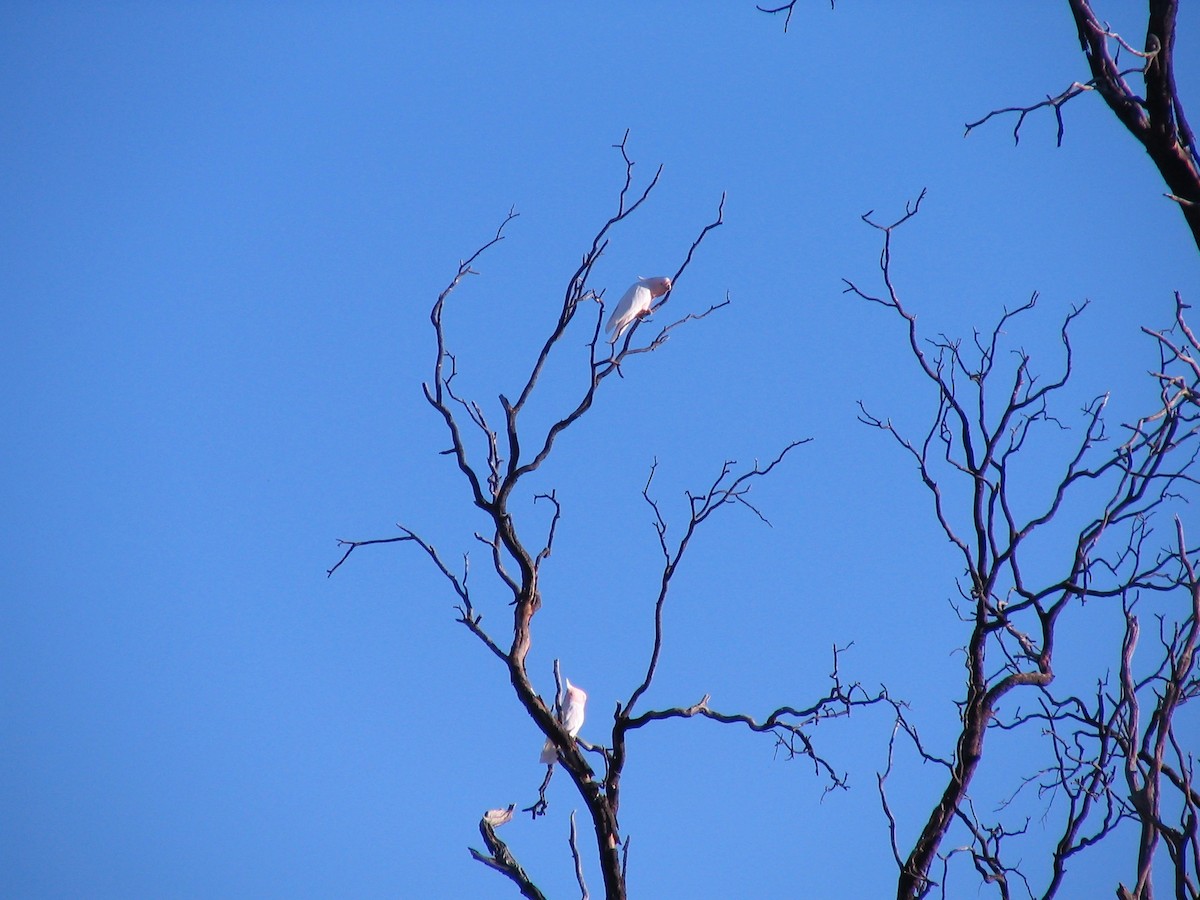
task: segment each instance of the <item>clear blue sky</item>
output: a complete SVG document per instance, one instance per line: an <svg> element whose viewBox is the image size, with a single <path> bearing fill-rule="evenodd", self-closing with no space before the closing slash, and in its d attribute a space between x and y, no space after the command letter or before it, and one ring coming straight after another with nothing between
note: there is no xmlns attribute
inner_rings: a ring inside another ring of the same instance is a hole
<svg viewBox="0 0 1200 900"><path fill-rule="evenodd" d="M897 235L897 276L928 333L968 334L1039 290L1043 299L1012 340L1045 351L1070 305L1093 301L1078 327L1078 402L1111 389L1115 420L1144 407L1154 352L1137 327L1169 322L1172 290L1200 300L1200 257L1145 155L1092 96L1068 106L1066 144L1056 150L1052 115L1031 117L1016 149L1006 120L963 138L963 123L999 106L1034 100L1087 76L1065 2L913 7L811 3L783 27L747 3L293 4L6 3L0 11L0 293L4 309L0 612L0 893L7 897L509 897L517 892L467 856L483 809L535 799L540 737L518 708L499 666L454 619L448 587L411 547L365 550L328 581L338 538L390 537L402 521L457 559L482 524L443 450L447 441L419 392L434 357L427 309L455 270L515 206L520 216L455 297L447 319L465 391L489 406L519 384L581 253L613 207L623 170L612 146L627 130L639 180L666 166L645 211L617 231L596 276L615 296L636 276L671 273L727 190L726 225L711 234L670 300L672 311L699 310L729 294L733 304L633 364L561 443L532 489L556 488L564 511L529 664L547 697L553 658L591 695L584 737L603 741L609 710L641 678L649 645L658 552L640 491L654 458L665 512L680 522L683 490L709 481L725 459L769 458L794 437L815 439L754 492L773 529L732 508L701 534L667 608L667 647L650 706L686 705L711 692L714 707L757 714L823 694L831 644L854 641L843 674L913 701L915 722L944 754L960 694L959 627L947 604L959 572L908 460L855 420L855 400L918 430L934 406L886 312L843 297L841 277L873 284L879 241L857 218L871 208L887 219L927 187L922 215ZM895 874L874 787L891 721L870 713L816 733L854 789L826 797L808 765L774 758L771 739L705 722L672 723L634 736L622 810L635 897L880 896ZM572 895L566 815L580 804L559 776L548 818L507 825L502 836L551 897ZM893 789L904 837L913 835L940 782L908 756ZM1200 18L1186 9L1180 24L1180 88L1197 105ZM1091 860L1071 896L1109 895L1124 860ZM474 576L485 618L500 633L509 611L478 558ZM535 417L552 415L572 390L569 370L551 370ZM1082 637L1077 678L1115 663L1116 647ZM1141 4L1114 3L1103 14L1136 36ZM546 519L525 494L513 506L531 530ZM987 808L1016 785L999 779Z"/></svg>

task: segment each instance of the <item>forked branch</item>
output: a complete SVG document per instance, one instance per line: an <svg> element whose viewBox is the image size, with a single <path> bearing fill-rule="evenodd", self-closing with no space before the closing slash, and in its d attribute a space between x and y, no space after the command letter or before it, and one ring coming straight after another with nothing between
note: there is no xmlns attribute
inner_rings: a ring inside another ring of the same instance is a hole
<svg viewBox="0 0 1200 900"><path fill-rule="evenodd" d="M1141 590L1168 590L1174 584L1166 557L1152 553L1151 515L1196 481L1192 473L1198 434L1188 403L1191 354L1175 336L1156 335L1162 347L1160 383L1165 385L1160 408L1129 426L1129 438L1118 447L1105 446L1104 396L1084 408L1084 426L1047 497L1022 515L1017 462L1043 428L1063 429L1050 405L1072 375L1073 359L1069 330L1084 307L1071 309L1060 328L1064 359L1057 375L1043 379L1034 372L1029 354L1016 350L1007 373L997 365L999 344L1016 317L1034 309L1036 296L1003 315L988 339L976 334L973 348L945 336L923 339L891 275L894 232L919 211L920 198L897 221L882 225L866 214L864 221L884 234L879 266L884 290L874 293L847 281L847 292L892 311L902 321L916 366L936 391L937 409L921 439L909 439L889 420L863 410L862 421L892 436L913 459L931 496L937 521L962 557L969 583L959 588L965 603L959 614L969 629L964 648L967 675L960 707L962 724L944 789L901 868L897 896L905 900L924 896L935 886L930 869L939 858L945 870L957 853L940 850L955 823L967 829L969 857L979 876L1005 893L1016 873L1000 860L1000 840L1011 841L1024 830L982 825L970 807L969 788L984 761L985 741L1000 699L1016 689L1047 689L1055 679L1054 652L1062 612L1091 598L1117 598ZM1072 552L1061 560L1058 576L1045 577L1045 562L1038 561L1039 580L1032 584L1026 560L1051 524L1061 530L1063 511L1082 484L1106 486L1099 512L1079 524ZM1058 853L1056 868L1089 840L1080 829L1093 803L1071 810L1071 824ZM896 827L881 784L881 796L893 835ZM1111 815L1099 829L1102 835L1115 824ZM999 668L987 661L996 652L1002 657Z"/></svg>

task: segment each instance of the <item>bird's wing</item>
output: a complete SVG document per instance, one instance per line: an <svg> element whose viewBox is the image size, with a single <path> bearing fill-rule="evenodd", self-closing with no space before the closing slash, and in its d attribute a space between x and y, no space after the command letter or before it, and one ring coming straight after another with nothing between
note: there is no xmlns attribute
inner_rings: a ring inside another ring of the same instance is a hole
<svg viewBox="0 0 1200 900"><path fill-rule="evenodd" d="M574 698L570 698L564 710L564 728L572 737L576 736L580 730L584 721L585 711L585 703L581 701L575 701Z"/></svg>
<svg viewBox="0 0 1200 900"><path fill-rule="evenodd" d="M614 341L629 323L643 310L648 308L652 300L650 289L639 282L631 286L621 298L605 326L606 332L614 332Z"/></svg>

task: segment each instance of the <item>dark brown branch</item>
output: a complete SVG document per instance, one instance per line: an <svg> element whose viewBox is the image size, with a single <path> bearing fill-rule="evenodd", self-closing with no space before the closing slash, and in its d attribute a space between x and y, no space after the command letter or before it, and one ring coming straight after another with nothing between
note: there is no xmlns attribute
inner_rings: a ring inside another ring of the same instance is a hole
<svg viewBox="0 0 1200 900"><path fill-rule="evenodd" d="M946 786L901 869L897 895L904 900L924 896L932 887L931 866L940 858L944 869L951 857L939 850L955 820L972 832L971 854L980 875L1003 891L1010 872L1001 864L992 831L979 830L977 818L970 814L968 789L982 762L987 730L994 725L997 703L1011 691L1025 687L1045 689L1054 679L1053 657L1058 619L1069 604L1091 597L1120 597L1133 590L1167 590L1166 559L1147 556L1148 516L1172 496L1172 487L1196 483L1189 471L1197 455L1180 449L1198 435L1176 413L1188 384L1173 373L1165 380L1164 407L1134 424L1127 442L1102 455L1104 397L1084 409L1085 428L1049 497L1033 515L1019 515L1013 504L1013 465L1037 426L1065 427L1049 411L1049 401L1068 383L1073 367L1069 328L1084 307L1072 308L1059 331L1065 357L1058 375L1042 380L1032 370L1029 355L1018 351L1007 377L996 365L1000 337L1013 317L1034 308L1037 296L1003 315L988 340L975 335L973 356L958 339L922 340L891 276L893 231L919 211L920 197L892 224L878 224L869 212L862 220L884 234L879 266L884 291L873 294L848 281L846 291L893 311L903 321L916 365L937 392L937 411L922 441L905 439L891 422L863 411L862 421L891 435L917 464L944 533L961 554L970 580L961 592L970 605L960 613L970 629L965 648L967 676L961 708L962 723ZM1079 529L1073 553L1060 576L1035 587L1027 584L1022 560L1031 539L1060 514L1077 484L1102 481L1110 488L1099 515ZM1075 809L1072 828L1059 846L1058 866L1086 840L1077 830L1088 810ZM967 502L953 510L945 502L942 480L962 479ZM1171 338L1161 338L1163 365L1181 361ZM993 648L1004 657L998 670L987 662ZM1125 528L1129 540L1109 536ZM881 789L886 816L892 817ZM1101 831L1115 822L1110 815Z"/></svg>
<svg viewBox="0 0 1200 900"><path fill-rule="evenodd" d="M580 265L570 279L564 298L562 311L557 324L538 355L529 377L516 403L508 409L510 438L516 438L516 420L531 394L554 346L562 336L577 310L579 302L588 295L587 282L593 268L607 245L607 235L611 229L638 209L646 200L656 185L662 172L661 164L638 198L631 204L627 204L627 197L632 185L634 162L628 155L626 145L630 133L627 129L621 141L613 147L620 151L625 167L625 180L618 197L618 209L596 234ZM512 453L508 475L512 477L517 468L516 453Z"/></svg>
<svg viewBox="0 0 1200 900"><path fill-rule="evenodd" d="M691 244L684 260L671 278L672 288L653 305L648 315L638 319L626 331L621 341L621 348L618 352L614 344L614 355L605 361L593 363L601 370L602 377L607 377L615 371L620 374L620 364L628 356L655 350L665 342L670 331L688 321L701 319L729 303L728 294L723 302L711 306L702 313L689 315L663 328L648 347L633 348L632 340L639 326L648 320L650 315L659 310L670 298L683 274L690 264L696 250L709 232L724 224L723 213L726 195L723 191L715 219L704 227ZM593 351L599 332L599 320L593 342ZM599 319L603 318L604 307L601 303Z"/></svg>
<svg viewBox="0 0 1200 900"><path fill-rule="evenodd" d="M346 548L342 556L327 572L327 577L331 577L334 572L347 560L353 551L359 547L370 545L402 542L412 540L411 537L403 536L383 539L373 539L356 541L341 539L337 539L337 546Z"/></svg>
<svg viewBox="0 0 1200 900"><path fill-rule="evenodd" d="M796 4L799 0L790 0L790 2L777 7L765 7L757 4L755 8L761 12L774 15L782 12L786 13L783 30L786 34ZM830 0L830 8L835 9L835 0Z"/></svg>
<svg viewBox="0 0 1200 900"><path fill-rule="evenodd" d="M690 321L697 321L705 318L714 312L730 304L730 300L727 292L725 300L710 306L700 313L689 313L677 320L664 326L654 338L647 345L639 347L630 347L623 349L619 357L614 360L614 365L620 373L620 361L635 355L652 352L662 346L668 339L672 331ZM640 320L638 324L646 320Z"/></svg>
<svg viewBox="0 0 1200 900"><path fill-rule="evenodd" d="M1000 108L965 126L966 135L996 116L1017 113L1017 120L1013 130L1014 142L1019 143L1021 128L1029 114L1044 108L1053 109L1057 126L1057 146L1061 146L1064 134L1062 106L1085 92L1096 90L1126 129L1143 145L1170 190L1165 196L1177 202L1200 249L1200 158L1194 135L1188 123L1174 75L1175 27L1179 0L1150 0L1144 51L1140 51L1099 21L1087 0L1067 0L1075 21L1077 35L1093 77L1085 82L1075 81L1059 94L1033 104ZM1126 79L1139 74L1145 85L1145 97L1138 96ZM1118 61L1122 50L1138 59L1138 64L1122 69Z"/></svg>
<svg viewBox="0 0 1200 900"><path fill-rule="evenodd" d="M723 213L727 193L723 192L719 202L716 218L710 223L706 225L692 243L688 250L684 260L671 278L672 290L667 291L650 309L651 314L657 311L669 300L675 285L690 264L695 252L709 232L724 224ZM695 318L702 318L706 313ZM634 322L635 327L641 322Z"/></svg>
<svg viewBox="0 0 1200 900"><path fill-rule="evenodd" d="M545 900L545 896L532 881L506 845L495 833L495 827L486 814L480 821L479 830L491 856L486 855L473 848L468 848L472 858L499 872L513 882L518 888L523 896L532 900Z"/></svg>
<svg viewBox="0 0 1200 900"><path fill-rule="evenodd" d="M643 498L655 513L655 527L664 561L655 608L654 641L645 677L633 692L622 710L622 717L629 718L638 700L649 688L657 668L663 640L662 615L671 581L697 528L716 510L727 504L738 503L749 508L764 521L762 514L745 499L754 480L768 474L795 448L809 442L811 438L791 442L763 469L756 463L753 468L735 477L730 477L735 461L726 461L717 477L704 493L697 495L688 494L690 515L681 538L673 548L669 548L666 542L667 527L656 501L650 497L649 491L657 465L653 463L643 493Z"/></svg>
<svg viewBox="0 0 1200 900"><path fill-rule="evenodd" d="M1119 893L1134 900L1150 900L1154 862L1159 842L1165 845L1175 871L1176 897L1197 897L1195 875L1200 863L1200 845L1197 841L1198 798L1191 788L1191 756L1181 752L1174 731L1174 721L1180 706L1200 694L1196 678L1196 656L1200 631L1200 575L1193 564L1181 520L1175 519L1176 558L1180 567L1177 584L1189 598L1185 614L1167 637L1159 637L1164 656L1150 677L1139 681L1133 674L1133 661L1139 633L1139 619L1126 607L1126 636L1121 655L1120 670L1119 718L1113 723L1115 738L1123 749L1125 781L1139 827L1139 847L1136 874L1132 889L1121 884ZM1181 812L1178 827L1168 824L1164 816L1163 791L1171 785L1179 789L1178 799ZM1167 760L1168 751L1176 753L1183 776L1162 778L1170 766ZM1141 689L1152 686L1152 705L1143 727Z"/></svg>
<svg viewBox="0 0 1200 900"><path fill-rule="evenodd" d="M545 500L552 504L554 510L551 520L545 544L535 559L535 570L539 567L541 562L551 555L556 529L561 516L561 506L556 497L556 493L553 489L549 494L536 494L533 500Z"/></svg>
<svg viewBox="0 0 1200 900"><path fill-rule="evenodd" d="M536 819L541 816L546 814L549 805L546 793L553 776L555 766L549 765L538 790L538 799L528 807L523 808L521 812L526 812L530 813L532 818Z"/></svg>
<svg viewBox="0 0 1200 900"><path fill-rule="evenodd" d="M890 705L899 717L901 705L890 697L884 687L870 694L857 683L844 685L840 679L839 661L841 650L836 645L833 649L833 668L829 676L833 685L827 694L808 707L781 706L770 713L761 721L742 713L722 713L710 708L708 693L692 706L646 711L637 716L623 718L623 732L635 730L653 722L677 718L701 717L723 724L742 725L755 733L774 734L778 746L791 758L804 755L811 760L817 774L824 773L829 781L828 790L847 787L846 775L837 771L815 748L806 730L825 720L850 716L854 709L884 704Z"/></svg>
<svg viewBox="0 0 1200 900"><path fill-rule="evenodd" d="M701 313L691 313L664 329L648 348L626 346L610 360L599 356L599 316L592 326L583 389L563 415L530 443L519 420L552 356L585 301L599 299L588 283L595 265L606 249L612 230L641 207L659 181L662 166L642 189L634 189L634 163L627 151L628 131L616 147L624 163L624 177L614 211L591 239L590 245L567 284L560 309L514 403L500 393L503 426L493 428L482 405L458 392L455 383L459 364L448 348L443 315L447 300L486 250L503 239L503 229L516 214L512 211L491 240L459 264L457 272L433 304L430 315L436 347L432 378L423 386L426 399L444 421L451 445L443 454L453 456L466 481L473 505L487 516L490 526L474 537L488 548L493 570L510 593L513 607L512 644L504 650L483 629L468 588L469 561L465 557L462 576L450 571L432 545L405 528L402 538L341 542L343 557L328 571L332 575L360 545L406 541L418 543L450 583L458 597L459 620L504 664L517 699L544 735L558 748L558 760L583 800L592 819L607 898L614 900L625 897L615 786L611 798L600 786L582 751L594 748L567 735L555 709L549 708L536 691L524 666L532 639L531 621L543 602L538 582L539 566L551 555L562 510L554 490L533 494L534 502L546 500L553 510L539 550L522 538L509 503L522 478L538 469L550 454L559 435L590 409L600 385L612 375L621 375L620 364L625 355L659 347L673 327L706 316L723 303ZM714 218L693 241L675 275L676 282L688 267L703 239L723 222L724 195ZM486 449L484 461L478 468L469 451L464 428L482 435ZM528 809L536 816L547 810L546 790L555 767L550 766L540 789L537 802ZM492 861L511 875L513 870L501 853L493 849ZM612 772L612 754L598 747L608 769ZM727 499L743 501L739 485ZM536 449L531 455L523 449L525 444Z"/></svg>
<svg viewBox="0 0 1200 900"><path fill-rule="evenodd" d="M467 275L478 274L471 266L484 252L504 239L503 230L518 214L512 210L500 225L494 237L475 251L473 255L459 264L458 271L444 290L439 295L431 310L430 319L435 331L436 345L433 386L427 383L422 386L427 401L442 416L451 437L451 449L459 468L469 483L475 504L484 509L489 500L483 493L478 477L469 462L466 447L462 438L459 426L447 401L449 396L447 379L453 377L453 370L449 377L444 374L445 363L449 356L446 346L442 318L445 302Z"/></svg>
<svg viewBox="0 0 1200 900"><path fill-rule="evenodd" d="M939 885L942 898L953 895L947 895L950 864L954 857L963 854L969 855L975 871L984 883L995 886L1003 900L1008 900L1012 896L1009 884L1010 877L1023 882L1028 895L1032 896L1028 883L1018 867L1006 865L1001 859L1002 844L1006 838L1019 836L1027 831L1028 819L1019 829L1009 830L1000 825L986 826L981 822L969 797L964 804L967 809L959 808L956 815L971 837L971 843L951 850L943 855L939 854L942 864L942 875Z"/></svg>
<svg viewBox="0 0 1200 900"><path fill-rule="evenodd" d="M1042 108L1050 108L1054 111L1057 125L1056 146L1061 147L1065 132L1065 126L1062 114L1062 107L1068 102L1083 93L1094 90L1094 82L1073 82L1064 91L1053 97L1047 95L1045 100L1026 106L1011 106L993 110L978 120L965 124L964 136L969 136L973 129L981 126L993 118L1012 113L1017 113L1018 117L1013 129L1014 144L1019 145L1021 129L1028 115ZM1129 74L1132 70L1127 70L1124 74Z"/></svg>
<svg viewBox="0 0 1200 900"><path fill-rule="evenodd" d="M474 532L474 538L489 548L492 560L493 570L515 598L520 592L520 586L509 573L505 564L503 553L498 532L494 534L492 538L486 538L478 532Z"/></svg>
<svg viewBox="0 0 1200 900"><path fill-rule="evenodd" d="M877 773L877 787L882 809L888 824L889 842L893 857L898 870L902 870L904 864L897 840L897 823L888 800L886 790L886 783L891 774L894 762L895 739L900 727L900 720L898 716L896 723L889 739L886 760L886 766L882 772Z"/></svg>
<svg viewBox="0 0 1200 900"><path fill-rule="evenodd" d="M1018 113L1018 119L1013 131L1014 143L1019 144L1021 127L1029 114L1043 108L1053 108L1057 123L1057 134L1056 145L1061 147L1064 134L1064 124L1061 112L1063 105L1083 93L1095 90L1097 83L1094 78L1085 83L1074 82L1060 94L1053 97L1047 96L1045 100L1031 105L1010 107L994 110L982 118L965 126L965 136L994 117L1010 113ZM1103 37L1116 43L1118 47L1141 59L1143 63L1114 73L1124 84L1124 77L1137 73L1146 74L1149 68L1155 65L1160 48L1145 52L1137 51L1116 32L1103 28ZM1113 62L1115 67L1117 60L1114 55Z"/></svg>
<svg viewBox="0 0 1200 900"><path fill-rule="evenodd" d="M1200 249L1200 161L1194 136L1187 121L1174 76L1175 27L1179 0L1150 0L1145 53L1146 64L1141 70L1145 83L1145 98L1138 97L1125 80L1130 71L1121 71L1110 47L1113 34L1096 16L1087 0L1067 0L1075 21L1077 34L1091 70L1095 87L1112 111L1125 127L1143 146L1155 164L1173 196L1180 199L1179 206ZM1118 41L1118 53L1122 45L1132 50L1125 41Z"/></svg>
<svg viewBox="0 0 1200 900"><path fill-rule="evenodd" d="M649 490L658 462L653 463L642 496L655 514L655 529L664 560L654 612L654 639L646 674L624 705L618 703L614 716L612 749L604 753L607 769L604 779L604 792L608 806L615 814L620 804L620 783L626 759L626 740L635 704L649 688L656 672L663 644L663 612L671 581L697 528L716 510L727 504L739 503L762 515L745 499L754 481L770 473L792 449L805 443L808 439L789 444L765 468L756 463L753 468L735 477L731 475L734 462L727 461L708 489L701 495L688 494L690 513L683 535L673 547L668 545L666 538L668 526L656 501L650 497Z"/></svg>

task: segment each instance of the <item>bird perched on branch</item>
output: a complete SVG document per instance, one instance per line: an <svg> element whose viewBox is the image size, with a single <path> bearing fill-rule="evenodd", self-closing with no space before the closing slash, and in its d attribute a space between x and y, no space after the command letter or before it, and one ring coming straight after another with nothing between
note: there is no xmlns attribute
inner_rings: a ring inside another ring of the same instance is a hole
<svg viewBox="0 0 1200 900"><path fill-rule="evenodd" d="M670 277L661 277L641 278L630 287L621 298L605 326L606 332L612 332L609 343L615 343L626 328L636 320L649 314L654 300L670 291L673 286Z"/></svg>
<svg viewBox="0 0 1200 900"><path fill-rule="evenodd" d="M584 721L585 709L587 694L580 688L572 684L568 679L564 679L566 687L565 698L560 711L559 720L563 727L571 738L575 738L580 730ZM553 765L557 758L557 748L551 739L547 739L542 750L540 758L541 763L548 765Z"/></svg>

